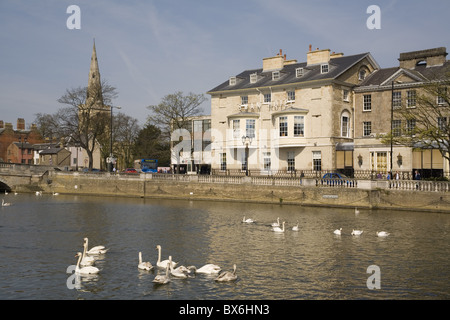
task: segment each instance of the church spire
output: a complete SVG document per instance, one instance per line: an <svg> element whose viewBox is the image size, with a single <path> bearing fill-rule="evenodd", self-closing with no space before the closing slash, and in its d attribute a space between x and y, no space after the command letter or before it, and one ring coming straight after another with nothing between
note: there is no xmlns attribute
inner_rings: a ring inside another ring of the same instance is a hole
<svg viewBox="0 0 450 320"><path fill-rule="evenodd" d="M90 67L88 84L87 91L87 103L92 102L92 106L103 108L103 102L101 86L101 82L96 50L95 44L95 40L94 38L93 48ZM89 101L89 99L94 100L96 101Z"/></svg>

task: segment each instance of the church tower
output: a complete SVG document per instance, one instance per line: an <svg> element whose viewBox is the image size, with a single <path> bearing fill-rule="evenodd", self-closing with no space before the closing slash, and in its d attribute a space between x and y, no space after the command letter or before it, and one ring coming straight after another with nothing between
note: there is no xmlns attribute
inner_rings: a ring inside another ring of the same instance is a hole
<svg viewBox="0 0 450 320"><path fill-rule="evenodd" d="M95 108L104 109L108 108L103 104L102 88L100 75L95 44L95 40L94 39L93 49L92 53L91 60L87 90L87 95L86 104L91 108Z"/></svg>

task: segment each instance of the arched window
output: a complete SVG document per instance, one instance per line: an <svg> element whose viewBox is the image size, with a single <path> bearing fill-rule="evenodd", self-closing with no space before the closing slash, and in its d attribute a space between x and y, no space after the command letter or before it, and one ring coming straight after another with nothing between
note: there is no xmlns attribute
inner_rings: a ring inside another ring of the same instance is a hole
<svg viewBox="0 0 450 320"><path fill-rule="evenodd" d="M340 118L341 120L341 137L350 137L350 118L351 120L350 113L347 111L343 111Z"/></svg>

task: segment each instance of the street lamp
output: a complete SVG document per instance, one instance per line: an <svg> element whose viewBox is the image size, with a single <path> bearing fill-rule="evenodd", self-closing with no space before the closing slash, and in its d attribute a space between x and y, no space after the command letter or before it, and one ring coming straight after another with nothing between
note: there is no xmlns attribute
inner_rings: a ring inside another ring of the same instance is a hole
<svg viewBox="0 0 450 320"><path fill-rule="evenodd" d="M391 120L390 122L391 126L390 145L390 179L392 179L393 171L392 173L393 165L393 116L394 96L394 84L397 83L401 83L401 81L394 81L394 79L391 83Z"/></svg>
<svg viewBox="0 0 450 320"><path fill-rule="evenodd" d="M111 109L110 114L110 155L108 165L108 171L111 172L113 171L113 164L114 160L113 153L113 108L120 109L122 108L119 106L110 106Z"/></svg>
<svg viewBox="0 0 450 320"><path fill-rule="evenodd" d="M245 164L246 176L250 175L249 174L249 166L248 162L249 154L249 143L250 145L252 141L252 137L246 136L242 136L242 142L244 146L245 144Z"/></svg>

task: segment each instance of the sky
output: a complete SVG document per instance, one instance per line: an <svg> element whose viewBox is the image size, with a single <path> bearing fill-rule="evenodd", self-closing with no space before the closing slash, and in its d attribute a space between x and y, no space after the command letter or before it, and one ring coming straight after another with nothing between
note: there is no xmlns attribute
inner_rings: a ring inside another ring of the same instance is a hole
<svg viewBox="0 0 450 320"><path fill-rule="evenodd" d="M304 63L310 43L313 48L328 49L348 55L370 52L382 69L398 66L399 53L439 47L450 49L450 18L450 0L411 1L399 0L304 1L300 0L131 0L127 1L111 0L0 0L0 120L12 123L15 129L18 118L24 118L28 128L34 122L37 113L52 114L63 106L56 101L68 90L87 85L94 38L96 47L101 78L117 88L118 96L112 104L121 107L121 112L135 118L144 126L150 113L148 106L159 104L164 96L177 92L203 94L208 98L201 106L205 115L210 114L210 97L206 92L244 70L262 68L262 59L276 55L281 48L288 58ZM68 8L72 5L78 6L80 15ZM373 5L377 6L379 11L367 10Z"/></svg>

